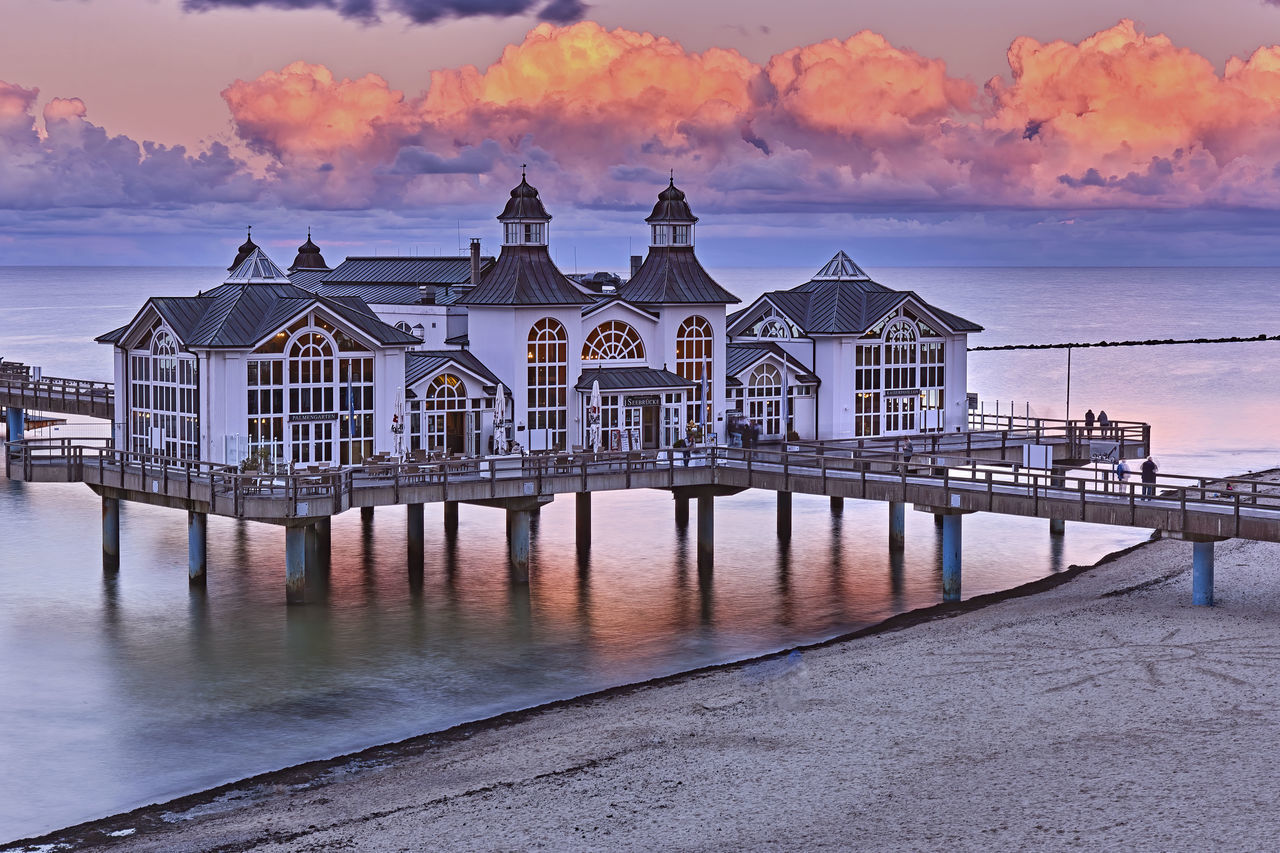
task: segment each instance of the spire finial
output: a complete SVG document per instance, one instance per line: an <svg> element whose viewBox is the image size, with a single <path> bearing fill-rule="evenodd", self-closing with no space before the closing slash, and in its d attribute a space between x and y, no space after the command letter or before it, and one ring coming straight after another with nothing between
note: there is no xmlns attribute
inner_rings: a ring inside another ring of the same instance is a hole
<svg viewBox="0 0 1280 853"><path fill-rule="evenodd" d="M674 168L670 169L670 186L674 186Z"/></svg>
<svg viewBox="0 0 1280 853"><path fill-rule="evenodd" d="M311 228L312 227L308 226L307 237L308 241L312 240L311 239Z"/></svg>
<svg viewBox="0 0 1280 853"><path fill-rule="evenodd" d="M251 240L251 232L252 226L250 225L248 226L247 227L247 238Z"/></svg>
<svg viewBox="0 0 1280 853"><path fill-rule="evenodd" d="M526 178L526 174L527 164L522 164L522 180L523 182Z"/></svg>

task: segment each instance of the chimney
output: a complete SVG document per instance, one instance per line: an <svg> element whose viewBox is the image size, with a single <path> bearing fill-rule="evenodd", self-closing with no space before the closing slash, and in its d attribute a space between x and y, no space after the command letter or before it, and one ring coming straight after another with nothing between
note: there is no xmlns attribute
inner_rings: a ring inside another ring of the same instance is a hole
<svg viewBox="0 0 1280 853"><path fill-rule="evenodd" d="M480 238L474 237L470 239L470 282L472 286L478 286L480 282L481 267L480 258Z"/></svg>
<svg viewBox="0 0 1280 853"><path fill-rule="evenodd" d="M631 277L634 277L641 267L643 260L643 256L639 255L632 255L630 266L631 270L630 273Z"/></svg>

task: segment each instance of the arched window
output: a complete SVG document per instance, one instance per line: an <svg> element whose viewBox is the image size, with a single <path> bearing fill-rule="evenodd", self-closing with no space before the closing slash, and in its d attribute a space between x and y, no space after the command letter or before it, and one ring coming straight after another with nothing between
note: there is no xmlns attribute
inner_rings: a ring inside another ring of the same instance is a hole
<svg viewBox="0 0 1280 853"><path fill-rule="evenodd" d="M611 320L600 324L586 337L582 352L582 359L586 361L643 360L645 356L643 343L639 335L633 327L621 321Z"/></svg>
<svg viewBox="0 0 1280 853"><path fill-rule="evenodd" d="M790 331L785 323L780 319L776 317L770 317L761 322L757 334L758 338L787 339L791 338Z"/></svg>
<svg viewBox="0 0 1280 853"><path fill-rule="evenodd" d="M173 336L158 323L150 335L130 357L129 432L129 447L136 452L187 458L198 458L198 437L197 362L195 358L181 353Z"/></svg>
<svg viewBox="0 0 1280 853"><path fill-rule="evenodd" d="M710 399L703 400L705 377L706 395L709 399L712 395L713 367L713 331L710 322L704 317L695 315L686 318L678 328L676 338L676 371L678 375L694 382L695 386L687 406L686 422L692 422L706 428L710 425L712 417Z"/></svg>
<svg viewBox="0 0 1280 853"><path fill-rule="evenodd" d="M534 322L528 335L527 356L527 386L528 444L530 449L564 448L567 436L568 336L565 327L557 319L547 317Z"/></svg>
<svg viewBox="0 0 1280 853"><path fill-rule="evenodd" d="M917 373L918 352L916 327L909 319L900 318L890 322L885 331L884 362L884 408L885 412L884 431L888 433L915 431L918 394Z"/></svg>
<svg viewBox="0 0 1280 853"><path fill-rule="evenodd" d="M782 388L782 379L780 371L772 364L762 363L755 368L749 376L747 392L747 417L758 424L763 435L772 436L781 436Z"/></svg>
<svg viewBox="0 0 1280 853"><path fill-rule="evenodd" d="M467 389L465 383L454 374L444 373L432 380L419 404L421 411L421 434L413 436L412 446L436 452L462 453L465 447L466 412L468 407Z"/></svg>

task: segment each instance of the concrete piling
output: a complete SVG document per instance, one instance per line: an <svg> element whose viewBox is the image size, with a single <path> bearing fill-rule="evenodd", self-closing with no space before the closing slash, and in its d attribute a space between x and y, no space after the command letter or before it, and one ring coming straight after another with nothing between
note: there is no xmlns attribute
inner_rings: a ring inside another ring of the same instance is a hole
<svg viewBox="0 0 1280 853"><path fill-rule="evenodd" d="M458 529L459 519L459 505L457 501L445 501L443 507L443 516L444 530L447 536L451 536L456 535Z"/></svg>
<svg viewBox="0 0 1280 853"><path fill-rule="evenodd" d="M316 539L316 551L318 555L318 567L321 571L328 572L331 567L331 543L332 539L331 528L331 517L325 517L315 522L313 526Z"/></svg>
<svg viewBox="0 0 1280 853"><path fill-rule="evenodd" d="M839 515L843 513L844 505L844 497L833 497L830 498L830 503L831 513L834 515Z"/></svg>
<svg viewBox="0 0 1280 853"><path fill-rule="evenodd" d="M188 542L189 584L199 586L206 584L207 558L207 514L188 510Z"/></svg>
<svg viewBox="0 0 1280 853"><path fill-rule="evenodd" d="M1049 519L1049 532L1051 536L1060 537L1064 535L1065 531L1065 519Z"/></svg>
<svg viewBox="0 0 1280 853"><path fill-rule="evenodd" d="M714 497L710 495L702 495L697 498L697 551L699 568L710 568L713 563L714 553Z"/></svg>
<svg viewBox="0 0 1280 853"><path fill-rule="evenodd" d="M11 406L6 408L7 441L22 441L25 436L25 413L23 409Z"/></svg>
<svg viewBox="0 0 1280 853"><path fill-rule="evenodd" d="M576 541L578 550L585 550L590 548L592 531L592 497L590 492L578 492L575 500L576 512Z"/></svg>
<svg viewBox="0 0 1280 853"><path fill-rule="evenodd" d="M1193 570L1192 574L1193 596L1193 605L1200 606L1212 606L1214 602L1213 586L1214 582L1214 541L1193 542Z"/></svg>
<svg viewBox="0 0 1280 853"><path fill-rule="evenodd" d="M689 498L677 496L675 499L675 524L678 529L687 529L689 522Z"/></svg>
<svg viewBox="0 0 1280 853"><path fill-rule="evenodd" d="M518 583L527 583L529 578L530 530L531 513L528 509L507 509L509 536L509 556L512 580Z"/></svg>
<svg viewBox="0 0 1280 853"><path fill-rule="evenodd" d="M120 566L120 500L116 498L103 496L102 501L102 532L103 566L104 571L111 572L118 571Z"/></svg>
<svg viewBox="0 0 1280 853"><path fill-rule="evenodd" d="M307 552L308 526L291 526L286 528L286 603L292 605L305 603L305 584L307 568Z"/></svg>
<svg viewBox="0 0 1280 853"><path fill-rule="evenodd" d="M943 600L948 602L959 601L961 596L962 534L962 515L957 514L942 515Z"/></svg>
<svg viewBox="0 0 1280 853"><path fill-rule="evenodd" d="M412 503L407 505L407 522L408 568L411 574L421 574L424 570L425 547L424 542L425 531L424 512L424 505L420 503Z"/></svg>
<svg viewBox="0 0 1280 853"><path fill-rule="evenodd" d="M905 502L892 501L888 503L889 511L889 551L903 551L905 547Z"/></svg>
<svg viewBox="0 0 1280 853"><path fill-rule="evenodd" d="M778 539L785 541L790 540L792 532L792 492L780 491L777 494L777 515L776 522Z"/></svg>
<svg viewBox="0 0 1280 853"><path fill-rule="evenodd" d="M372 524L374 517L374 507L370 506L361 508L361 521L366 525Z"/></svg>

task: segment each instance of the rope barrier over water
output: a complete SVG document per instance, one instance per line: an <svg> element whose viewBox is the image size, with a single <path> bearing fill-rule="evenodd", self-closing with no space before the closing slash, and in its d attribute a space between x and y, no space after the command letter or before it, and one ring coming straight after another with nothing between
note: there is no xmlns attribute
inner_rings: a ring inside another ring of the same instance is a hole
<svg viewBox="0 0 1280 853"><path fill-rule="evenodd" d="M968 352L1020 350L1069 349L1080 348L1150 346L1198 344L1234 343L1270 341L1280 341L1280 335L1259 334L1255 336L1245 337L1236 336L1232 337L1186 339L1160 339L1084 342L1070 342L1031 344L1017 344L968 347Z"/></svg>

